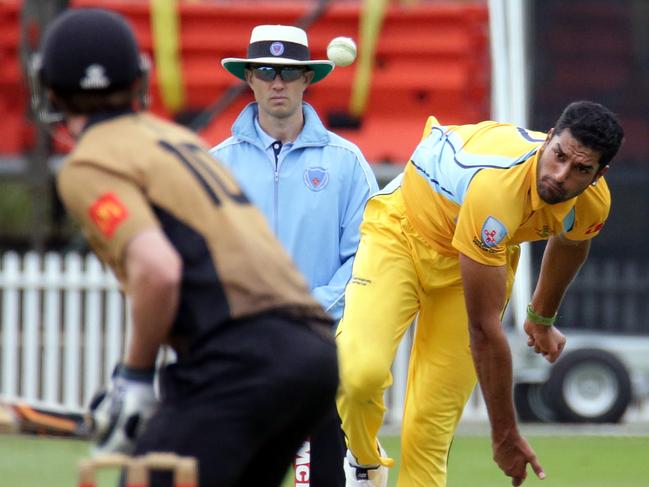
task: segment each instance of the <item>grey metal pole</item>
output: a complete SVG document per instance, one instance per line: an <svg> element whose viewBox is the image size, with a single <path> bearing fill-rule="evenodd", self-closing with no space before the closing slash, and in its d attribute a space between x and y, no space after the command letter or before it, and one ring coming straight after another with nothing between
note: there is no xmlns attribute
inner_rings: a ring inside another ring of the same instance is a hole
<svg viewBox="0 0 649 487"><path fill-rule="evenodd" d="M53 191L52 176L49 170L49 159L52 154L52 148L51 139L46 127L36 121L30 111L24 115L32 118L36 125L35 145L25 156L26 168L23 176L29 188L31 198L30 247L39 252L44 252L51 229L51 214L53 199ZM62 11L67 8L68 0L24 0L20 18L20 39L19 50L22 72L26 80L31 55L38 50L40 36L46 25Z"/></svg>

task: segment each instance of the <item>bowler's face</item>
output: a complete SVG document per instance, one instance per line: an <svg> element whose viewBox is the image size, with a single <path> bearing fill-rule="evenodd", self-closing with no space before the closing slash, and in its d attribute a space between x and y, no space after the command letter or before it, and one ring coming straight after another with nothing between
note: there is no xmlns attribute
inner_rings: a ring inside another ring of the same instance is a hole
<svg viewBox="0 0 649 487"><path fill-rule="evenodd" d="M312 71L304 71L302 75L297 79L292 81L284 81L278 74L272 81L265 81L254 76L251 70L247 68L246 73L246 79L248 84L252 90L260 111L271 117L279 119L291 118L301 107L304 92L311 80L314 74Z"/></svg>
<svg viewBox="0 0 649 487"><path fill-rule="evenodd" d="M570 199L582 193L588 186L606 173L608 166L599 170L600 153L579 143L572 135L570 129L565 129L558 135L554 135L553 130L550 131L542 148L537 167L537 191L542 200L550 204L556 204Z"/></svg>

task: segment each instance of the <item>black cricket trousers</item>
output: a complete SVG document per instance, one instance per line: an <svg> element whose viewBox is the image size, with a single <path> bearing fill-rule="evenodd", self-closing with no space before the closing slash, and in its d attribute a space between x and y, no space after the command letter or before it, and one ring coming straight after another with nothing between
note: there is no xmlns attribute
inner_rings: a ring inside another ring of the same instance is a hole
<svg viewBox="0 0 649 487"><path fill-rule="evenodd" d="M338 370L335 344L327 327L272 315L264 315L226 324L195 350L166 367L161 377L162 403L138 441L135 454L142 454L152 451L165 451L196 457L199 463L199 487L274 487L280 485L302 442L330 415L338 384ZM163 473L152 474L151 487L172 487L170 475Z"/></svg>

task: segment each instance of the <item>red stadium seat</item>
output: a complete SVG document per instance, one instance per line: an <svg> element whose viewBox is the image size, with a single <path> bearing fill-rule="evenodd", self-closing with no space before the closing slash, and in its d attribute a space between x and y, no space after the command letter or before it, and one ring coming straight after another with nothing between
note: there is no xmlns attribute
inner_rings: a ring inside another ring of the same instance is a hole
<svg viewBox="0 0 649 487"><path fill-rule="evenodd" d="M388 9L378 43L367 107L359 127L334 129L358 144L370 161L386 161L405 162L419 139L427 116L434 113L442 123L474 122L489 116L489 94L488 11L486 1L449 2L424 2L410 6L391 5ZM185 112L196 113L213 103L237 81L219 65L221 57L244 56L252 26L264 23L280 23L293 24L313 8L313 2L282 0L267 2L241 0L236 2L180 2L182 76L185 94ZM20 152L30 143L26 110L27 96L20 72L17 54L20 1L4 0L0 5L0 106L5 115L0 119L0 128L5 136L0 139L0 153ZM309 29L312 57L324 59L327 42L334 37L345 34L358 40L360 1L335 2ZM347 112L356 68L337 68L327 80L310 88L305 99L316 107L325 122ZM120 12L129 20L143 49L153 57L149 2L118 0L71 0L71 7L100 6ZM228 136L236 114L252 97L248 92L212 121L201 133L209 143L216 143ZM153 111L167 117L174 116L163 105L154 64L152 76Z"/></svg>
<svg viewBox="0 0 649 487"><path fill-rule="evenodd" d="M20 33L19 2L7 2L0 2L0 114L0 135L0 154L18 154L23 151L25 139L31 131L27 128L26 111L28 95L20 68L18 49Z"/></svg>

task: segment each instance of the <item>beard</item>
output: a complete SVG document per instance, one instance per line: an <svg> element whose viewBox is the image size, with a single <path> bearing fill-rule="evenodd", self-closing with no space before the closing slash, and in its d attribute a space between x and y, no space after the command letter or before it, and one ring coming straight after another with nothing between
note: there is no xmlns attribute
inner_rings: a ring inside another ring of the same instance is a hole
<svg viewBox="0 0 649 487"><path fill-rule="evenodd" d="M568 195L565 189L560 184L556 182L549 176L545 176L537 181L537 191L541 199L548 204L557 204L569 199L573 196Z"/></svg>

